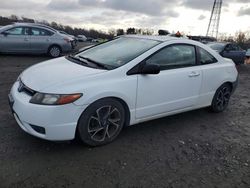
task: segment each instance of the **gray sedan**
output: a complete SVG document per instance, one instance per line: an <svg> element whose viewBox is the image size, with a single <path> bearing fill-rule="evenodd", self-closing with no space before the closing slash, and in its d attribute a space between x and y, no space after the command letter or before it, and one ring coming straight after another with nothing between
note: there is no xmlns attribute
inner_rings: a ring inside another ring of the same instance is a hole
<svg viewBox="0 0 250 188"><path fill-rule="evenodd" d="M50 27L43 25L39 24L21 23L5 26L0 28L0 52L5 53L20 53L25 54L23 53L36 54L47 54L53 57L58 57L62 53L71 51L73 47L72 43L73 39L66 35L60 33L56 30Z"/></svg>

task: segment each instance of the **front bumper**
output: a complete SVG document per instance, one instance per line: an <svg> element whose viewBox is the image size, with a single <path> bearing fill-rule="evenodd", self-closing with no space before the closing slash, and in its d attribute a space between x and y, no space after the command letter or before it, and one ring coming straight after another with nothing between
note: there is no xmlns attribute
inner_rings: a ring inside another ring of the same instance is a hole
<svg viewBox="0 0 250 188"><path fill-rule="evenodd" d="M71 140L75 138L75 133L77 125L78 120L84 110L87 106L78 106L71 103L66 105L54 106L38 105L29 103L31 96L23 92L18 92L18 87L19 83L17 81L13 86L10 93L9 98L9 103L13 114L16 121L21 128L26 132L34 136L44 139L54 141L58 141ZM43 134L33 127L39 127L45 130Z"/></svg>

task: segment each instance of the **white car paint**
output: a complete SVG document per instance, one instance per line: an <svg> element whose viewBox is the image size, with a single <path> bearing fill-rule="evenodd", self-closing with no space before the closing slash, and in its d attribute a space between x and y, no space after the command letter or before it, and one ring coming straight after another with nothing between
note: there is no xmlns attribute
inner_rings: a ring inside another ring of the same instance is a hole
<svg viewBox="0 0 250 188"><path fill-rule="evenodd" d="M217 53L201 43L190 40L169 37L157 36L134 36L123 36L126 37L161 41L161 43L142 54L128 63L120 67L113 70L94 69L73 63L63 57L32 66L23 72L19 77L25 85L33 90L45 93L63 94L82 93L82 97L73 103L60 106L51 106L32 104L29 102L31 97L24 93L18 92L19 82L15 82L10 93L14 100L13 110L17 121L23 130L35 136L49 140L69 140L74 139L78 120L83 111L91 104L99 99L107 97L113 97L121 99L127 104L130 114L130 125L186 111L200 108L210 106L214 95L217 89L225 82L236 82L238 74L234 64L231 60L226 60ZM218 60L218 63L182 68L161 71L158 75L127 75L127 72L146 58L160 49L166 46L179 43L193 45L200 47L206 50ZM41 126L47 130L45 135L38 133L31 128L29 124Z"/></svg>

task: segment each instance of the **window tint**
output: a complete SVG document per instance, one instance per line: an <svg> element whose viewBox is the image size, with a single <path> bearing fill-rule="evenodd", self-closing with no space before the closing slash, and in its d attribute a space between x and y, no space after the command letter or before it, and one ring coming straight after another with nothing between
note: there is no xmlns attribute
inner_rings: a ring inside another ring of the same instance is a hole
<svg viewBox="0 0 250 188"><path fill-rule="evenodd" d="M149 63L156 64L160 65L161 69L168 69L172 68L181 67L191 66L196 64L196 58L195 47L190 45L185 45L179 44L181 45L173 45L165 48L160 51L151 57L145 62Z"/></svg>
<svg viewBox="0 0 250 188"><path fill-rule="evenodd" d="M238 44L233 44L232 47L234 50L235 51L240 51L241 50L240 46L236 45Z"/></svg>
<svg viewBox="0 0 250 188"><path fill-rule="evenodd" d="M31 28L31 35L36 36L51 36L53 33L47 30L38 28Z"/></svg>
<svg viewBox="0 0 250 188"><path fill-rule="evenodd" d="M17 27L7 30L10 36L11 35L28 35L28 32L27 28L21 27Z"/></svg>
<svg viewBox="0 0 250 188"><path fill-rule="evenodd" d="M216 58L211 55L210 53L205 50L201 48L199 48L200 62L202 64L208 64L215 63L217 62Z"/></svg>

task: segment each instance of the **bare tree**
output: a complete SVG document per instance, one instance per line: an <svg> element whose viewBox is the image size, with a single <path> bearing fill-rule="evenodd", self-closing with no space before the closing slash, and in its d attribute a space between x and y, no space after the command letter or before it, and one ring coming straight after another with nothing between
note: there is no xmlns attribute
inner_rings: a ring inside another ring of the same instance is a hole
<svg viewBox="0 0 250 188"><path fill-rule="evenodd" d="M245 33L240 31L236 33L235 36L235 42L239 44L240 45L244 44L245 43L247 39Z"/></svg>
<svg viewBox="0 0 250 188"><path fill-rule="evenodd" d="M116 34L117 32L117 36L124 35L124 30L122 29L117 29Z"/></svg>

